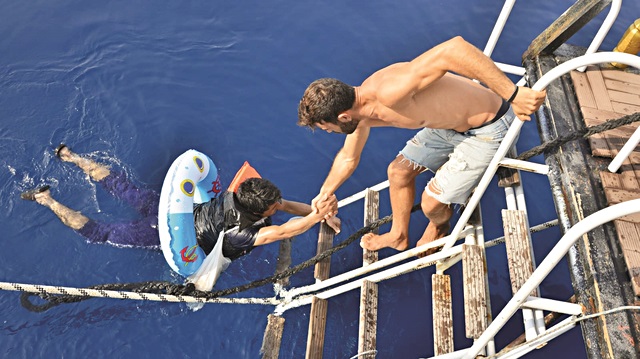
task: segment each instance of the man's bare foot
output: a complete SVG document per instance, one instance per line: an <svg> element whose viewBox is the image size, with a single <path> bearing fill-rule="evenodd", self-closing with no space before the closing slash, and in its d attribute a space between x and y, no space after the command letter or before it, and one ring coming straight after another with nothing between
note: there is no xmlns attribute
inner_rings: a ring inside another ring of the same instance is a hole
<svg viewBox="0 0 640 359"><path fill-rule="evenodd" d="M444 237L448 234L450 227L449 223L447 221L444 225L438 226L434 225L430 222L425 230L421 239L417 242L416 247L423 245ZM431 248L424 252L418 255L419 258L429 255L433 254L441 250L442 246L438 246L440 247Z"/></svg>
<svg viewBox="0 0 640 359"><path fill-rule="evenodd" d="M361 239L360 245L362 248L374 251L387 247L402 251L406 250L408 247L408 238L397 237L392 235L391 233L386 233L381 235L377 235L373 233L368 233L363 235Z"/></svg>
<svg viewBox="0 0 640 359"><path fill-rule="evenodd" d="M109 167L98 163L88 158L83 157L73 152L64 144L60 144L54 151L55 155L63 161L73 163L79 167L95 181L100 181L110 174L110 170Z"/></svg>
<svg viewBox="0 0 640 359"><path fill-rule="evenodd" d="M55 150L54 152L56 156L62 160L62 161L75 163L74 159L75 160L79 159L79 156L75 154L64 144L60 144Z"/></svg>

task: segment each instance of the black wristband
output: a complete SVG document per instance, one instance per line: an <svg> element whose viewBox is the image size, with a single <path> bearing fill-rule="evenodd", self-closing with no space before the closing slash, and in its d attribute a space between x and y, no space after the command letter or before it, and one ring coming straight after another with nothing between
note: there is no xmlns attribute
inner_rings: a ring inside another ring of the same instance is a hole
<svg viewBox="0 0 640 359"><path fill-rule="evenodd" d="M516 85L515 89L513 93L507 101L507 102L511 103L515 98L518 92L519 87Z"/></svg>

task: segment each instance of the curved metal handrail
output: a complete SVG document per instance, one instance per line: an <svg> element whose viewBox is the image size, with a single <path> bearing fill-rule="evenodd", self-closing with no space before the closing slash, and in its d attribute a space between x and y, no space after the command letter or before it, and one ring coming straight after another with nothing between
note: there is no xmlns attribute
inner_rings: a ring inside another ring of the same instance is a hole
<svg viewBox="0 0 640 359"><path fill-rule="evenodd" d="M464 354L463 359L471 359L475 357L491 338L493 338L499 329L503 327L507 322L526 300L530 294L546 277L555 267L579 238L593 229L606 223L626 215L636 213L640 213L640 199L635 199L607 207L588 216L569 229L553 248L530 277L514 295L485 331Z"/></svg>
<svg viewBox="0 0 640 359"><path fill-rule="evenodd" d="M512 124L487 169L465 209L461 215L448 240L444 246L445 250L451 248L457 240L459 236L487 188L501 161L514 143L524 122L517 118ZM587 54L567 61L554 68L542 76L531 88L539 91L546 88L552 81L569 72L580 67L589 65L602 63L617 62L640 68L640 57L631 54L612 52L600 52L602 53ZM443 271L448 267L440 265L438 269L439 273Z"/></svg>

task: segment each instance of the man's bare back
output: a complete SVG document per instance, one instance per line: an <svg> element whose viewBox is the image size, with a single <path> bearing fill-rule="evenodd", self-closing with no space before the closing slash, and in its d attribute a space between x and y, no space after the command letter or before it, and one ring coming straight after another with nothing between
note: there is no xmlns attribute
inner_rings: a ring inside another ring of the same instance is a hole
<svg viewBox="0 0 640 359"><path fill-rule="evenodd" d="M454 74L448 73L421 91L400 97L393 90L394 75L405 63L392 65L378 71L363 82L361 86L357 87L356 91L364 108L371 107L371 116L361 118L359 126L378 127L383 127L387 126L411 129L418 129L426 127L437 129L452 129L462 133L470 128L479 126L493 118L500 107L502 100L494 92L471 80Z"/></svg>

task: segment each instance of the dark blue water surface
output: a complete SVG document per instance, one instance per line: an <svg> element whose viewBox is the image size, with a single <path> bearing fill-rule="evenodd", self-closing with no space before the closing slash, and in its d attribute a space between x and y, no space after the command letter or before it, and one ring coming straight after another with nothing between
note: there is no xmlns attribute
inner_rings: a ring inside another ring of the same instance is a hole
<svg viewBox="0 0 640 359"><path fill-rule="evenodd" d="M78 152L87 153L126 170L142 184L158 190L172 160L190 147L209 154L219 167L223 182L228 183L245 159L283 189L288 199L308 202L316 194L344 137L296 127L298 100L309 82L320 77L335 77L357 86L371 72L391 63L408 60L439 43L458 34L483 49L503 3L499 0L374 1L124 1L0 1L0 199L4 208L0 217L4 235L0 255L1 281L79 287L101 284L162 280L182 283L182 279L171 271L160 252L88 244L44 208L19 198L20 191L49 183L54 197L90 217L107 221L129 219L136 214L98 189L76 168L54 158L51 149L63 141ZM194 313L182 304L96 299L60 306L43 313L32 313L21 306L18 292L1 291L0 296L0 345L6 358L257 358L271 306L212 304ZM381 283L378 328L378 358L418 358L432 355L431 275L433 267ZM517 3L493 56L494 60L516 65L532 39L572 4L571 0ZM386 180L386 167L414 131L391 129L374 129L358 169L336 194L341 198ZM349 358L357 353L358 291L352 291L330 300L324 357ZM232 264L215 286L226 288L271 275L275 267L278 246L271 244ZM281 358L301 358L305 354L309 306L286 311ZM545 177L524 174L531 225L556 218ZM510 283L502 245L487 250L494 315L509 299ZM562 356L581 359L585 355L579 329L575 329L530 356L536 358ZM494 183L482 201L487 239L502 235L499 209L505 207L504 196ZM566 262L561 264L541 288L545 296L564 300L572 294ZM620 16L601 49L611 50L640 11L638 1L625 1ZM332 274L361 266L360 248L356 243L332 258ZM361 202L340 210L344 225L336 243L363 226ZM293 261L295 265L314 255L317 227L294 241ZM451 269L456 323L463 321L460 264ZM586 47L604 18L602 14L569 41ZM540 259L559 237L558 229L534 235ZM539 144L534 122L526 124L518 145L520 152ZM519 316L496 339L500 348L522 332ZM413 246L427 222L416 212L411 229ZM311 268L292 278L293 286L313 283ZM456 349L470 345L461 324L455 327ZM248 291L242 296L273 296L271 286ZM382 192L381 215L389 215L388 192ZM381 258L395 253L390 250L381 250Z"/></svg>

